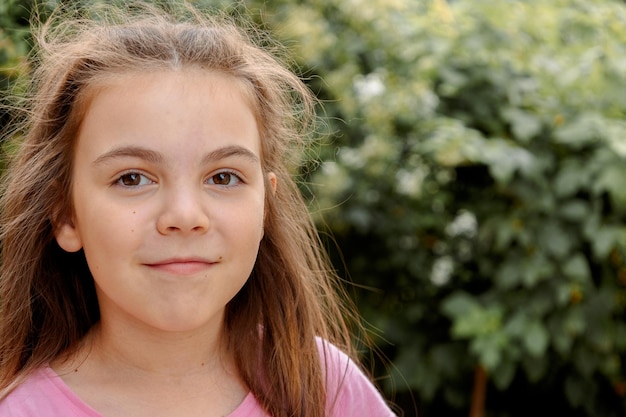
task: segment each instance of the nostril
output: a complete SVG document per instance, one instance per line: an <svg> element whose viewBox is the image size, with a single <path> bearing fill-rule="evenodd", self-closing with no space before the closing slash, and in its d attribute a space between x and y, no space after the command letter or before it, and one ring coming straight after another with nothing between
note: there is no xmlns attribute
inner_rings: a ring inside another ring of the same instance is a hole
<svg viewBox="0 0 626 417"><path fill-rule="evenodd" d="M157 228L161 234L182 233L202 233L208 230L210 222L206 214L199 212L195 213L185 212L179 213L169 212L162 214L157 222Z"/></svg>
<svg viewBox="0 0 626 417"><path fill-rule="evenodd" d="M169 234L202 233L208 229L210 223L208 207L203 197L205 193L199 193L197 189L192 188L183 181L172 185L169 189L165 189L161 196L160 212L157 219L157 228L160 234Z"/></svg>

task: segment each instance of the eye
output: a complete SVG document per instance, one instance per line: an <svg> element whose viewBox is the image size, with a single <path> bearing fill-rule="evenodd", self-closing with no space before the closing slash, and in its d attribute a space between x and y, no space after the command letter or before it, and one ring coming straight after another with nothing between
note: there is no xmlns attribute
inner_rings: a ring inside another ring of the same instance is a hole
<svg viewBox="0 0 626 417"><path fill-rule="evenodd" d="M234 172L227 171L223 171L216 174L212 176L208 179L208 183L221 186L233 186L237 185L242 182L241 178Z"/></svg>
<svg viewBox="0 0 626 417"><path fill-rule="evenodd" d="M122 175L117 179L116 184L126 187L133 187L147 185L153 182L144 175L140 173L134 172L130 172Z"/></svg>

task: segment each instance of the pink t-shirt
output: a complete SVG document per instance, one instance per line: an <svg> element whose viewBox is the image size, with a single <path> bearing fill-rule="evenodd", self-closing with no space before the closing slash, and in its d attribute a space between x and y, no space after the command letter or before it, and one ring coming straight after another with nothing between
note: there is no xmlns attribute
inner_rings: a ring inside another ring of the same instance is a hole
<svg viewBox="0 0 626 417"><path fill-rule="evenodd" d="M0 402L0 417L104 417L81 400L50 367L45 367L38 370ZM362 372L345 354L326 342L326 355L321 356L326 358L327 366L328 396L327 417L391 417L395 416L376 389ZM271 417L261 407L252 393L249 393L238 407L227 417Z"/></svg>

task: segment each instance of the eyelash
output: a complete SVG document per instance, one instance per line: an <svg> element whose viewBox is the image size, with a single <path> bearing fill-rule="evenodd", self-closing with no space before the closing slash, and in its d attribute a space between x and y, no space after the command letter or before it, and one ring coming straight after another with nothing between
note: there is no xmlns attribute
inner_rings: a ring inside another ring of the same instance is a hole
<svg viewBox="0 0 626 417"><path fill-rule="evenodd" d="M240 174L233 170L223 170L212 175L207 178L206 182L210 184L219 186L224 187L233 187L244 183L243 179L242 179ZM147 180L150 184L154 182L144 174L138 171L129 171L119 175L113 184L121 186L127 188L131 188L145 185L149 185L141 183ZM236 182L235 184L219 184L215 182L215 178L222 175L230 176L229 183L234 178ZM125 184L123 180L132 176L137 176L140 182L136 184Z"/></svg>
<svg viewBox="0 0 626 417"><path fill-rule="evenodd" d="M241 177L236 171L230 170L224 170L214 174L209 177L208 176L207 182L208 182L212 180L214 181L215 177L217 177L221 175L227 175L231 177L230 179L234 178L236 180L236 184L217 184L214 182L210 183L220 186L225 187L232 187L237 186L243 183L244 182Z"/></svg>
<svg viewBox="0 0 626 417"><path fill-rule="evenodd" d="M150 184L154 182L144 174L140 172L136 171L129 171L123 173L115 180L114 185L117 185L128 188L139 187L137 186L148 185L146 184L141 184L144 180L148 180ZM131 176L135 176L139 177L139 184L124 184L123 180Z"/></svg>

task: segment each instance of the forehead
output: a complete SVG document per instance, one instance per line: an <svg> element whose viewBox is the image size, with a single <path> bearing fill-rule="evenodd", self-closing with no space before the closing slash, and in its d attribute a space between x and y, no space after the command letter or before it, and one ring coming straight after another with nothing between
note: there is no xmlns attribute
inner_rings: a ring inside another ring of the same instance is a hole
<svg viewBox="0 0 626 417"><path fill-rule="evenodd" d="M95 145L93 138L102 138L106 135L114 140L120 137L130 140L146 136L159 137L163 135L178 136L182 135L233 138L240 136L255 138L253 147L261 158L258 119L246 85L237 78L218 72L201 71L196 69L151 71L146 73L127 72L108 77L92 84L83 101L84 110L76 146L83 149L86 144ZM105 145L107 140L100 140L98 144Z"/></svg>
<svg viewBox="0 0 626 417"><path fill-rule="evenodd" d="M209 70L194 66L179 68L148 68L109 72L92 78L80 94L79 105L86 110L95 97L104 90L117 87L131 85L145 85L166 80L177 80L192 87L201 84L222 84L226 83L233 87L244 100L256 117L258 116L258 108L253 87L246 81L233 75L217 70Z"/></svg>

